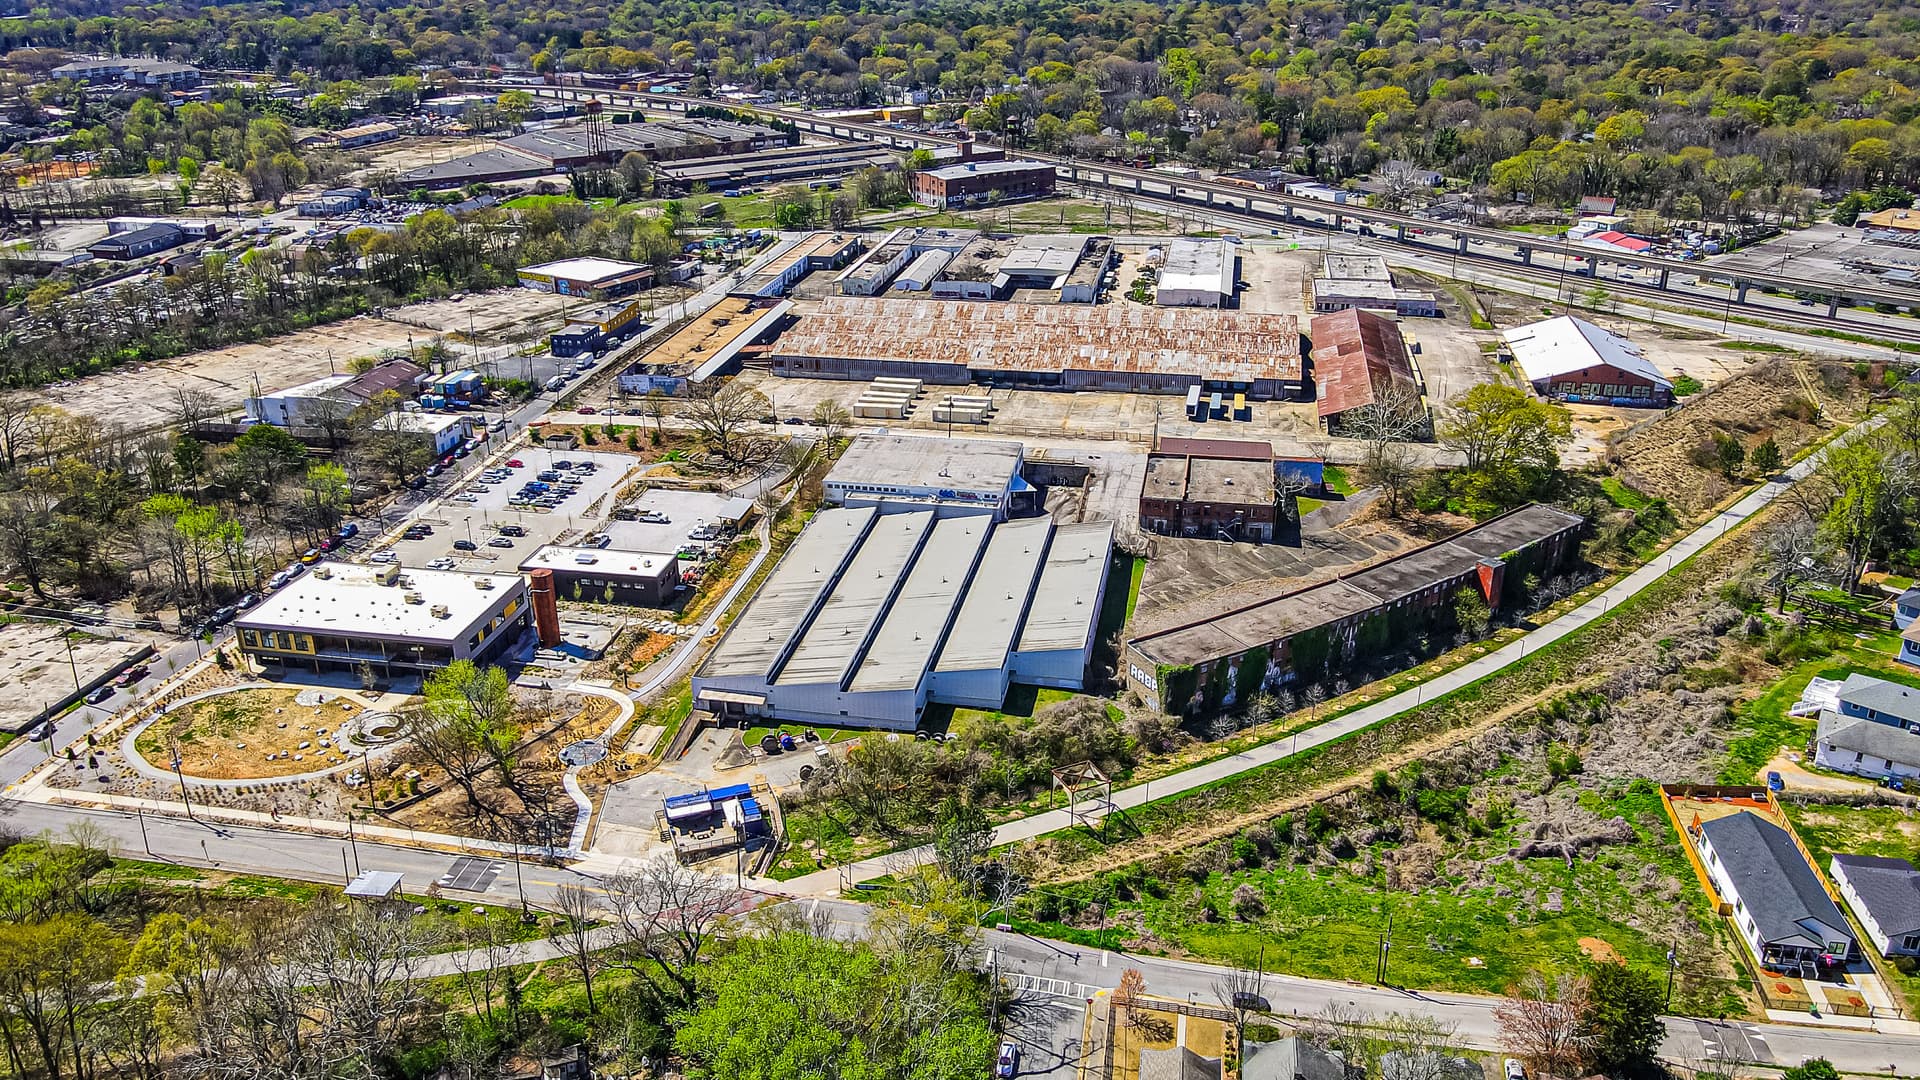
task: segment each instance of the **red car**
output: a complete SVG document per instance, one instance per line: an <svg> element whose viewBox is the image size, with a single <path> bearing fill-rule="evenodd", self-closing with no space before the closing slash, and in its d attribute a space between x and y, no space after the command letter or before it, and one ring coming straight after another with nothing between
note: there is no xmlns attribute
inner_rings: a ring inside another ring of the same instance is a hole
<svg viewBox="0 0 1920 1080"><path fill-rule="evenodd" d="M592 406L580 406L576 411L581 414L586 415L592 415L596 413L596 408Z"/></svg>
<svg viewBox="0 0 1920 1080"><path fill-rule="evenodd" d="M127 669L114 679L114 685L122 687L130 686L138 682L148 674L148 668L143 665Z"/></svg>
<svg viewBox="0 0 1920 1080"><path fill-rule="evenodd" d="M523 467L523 462L518 459L512 459L506 462L506 467L515 469Z"/></svg>

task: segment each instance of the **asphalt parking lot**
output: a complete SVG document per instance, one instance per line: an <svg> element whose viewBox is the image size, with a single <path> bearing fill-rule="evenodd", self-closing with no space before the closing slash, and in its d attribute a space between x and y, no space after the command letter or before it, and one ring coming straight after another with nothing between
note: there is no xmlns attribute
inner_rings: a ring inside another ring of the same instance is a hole
<svg viewBox="0 0 1920 1080"><path fill-rule="evenodd" d="M585 451L555 451L534 447L521 447L506 457L524 464L498 483L484 483L477 473L436 500L424 504L406 519L431 526L434 533L420 540L400 540L390 546L404 565L421 566L437 558L453 558L456 568L477 571L514 569L529 552L542 545L580 537L610 511L611 495L634 469L634 459L626 454ZM524 485L549 470L581 478L581 488L552 510L523 509L506 505ZM487 546L499 525L518 524L528 535L513 539L511 549ZM592 462L597 467L583 477L578 471L553 469L562 461L571 463ZM454 540L472 539L479 549L471 552L453 550Z"/></svg>
<svg viewBox="0 0 1920 1080"><path fill-rule="evenodd" d="M690 534L706 524L724 524L737 520L750 506L749 501L713 493L651 488L631 504L640 513L656 512L667 517L668 522L616 521L607 523L605 530L612 539L611 546L620 550L646 552L678 552L701 542L692 540Z"/></svg>

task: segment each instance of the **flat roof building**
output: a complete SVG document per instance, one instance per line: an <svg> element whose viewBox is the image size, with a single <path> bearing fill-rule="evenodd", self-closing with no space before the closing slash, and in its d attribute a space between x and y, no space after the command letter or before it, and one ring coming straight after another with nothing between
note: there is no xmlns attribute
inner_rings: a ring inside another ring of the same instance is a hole
<svg viewBox="0 0 1920 1080"><path fill-rule="evenodd" d="M672 601L680 580L678 559L674 554L548 544L534 550L518 565L522 574L545 568L553 573L556 599L593 603L610 603L643 607L663 607Z"/></svg>
<svg viewBox="0 0 1920 1080"><path fill-rule="evenodd" d="M1052 165L1010 161L971 161L915 173L912 178L912 195L916 201L939 210L1049 196L1054 192L1056 175Z"/></svg>
<svg viewBox="0 0 1920 1080"><path fill-rule="evenodd" d="M727 721L761 718L913 730L930 702L1001 704L1010 680L1076 689L1083 685L1103 592L1113 532L1109 523L1055 527L1048 518L999 523L984 515L943 518L926 509L884 515L869 507L827 509L815 517L693 678L695 704Z"/></svg>
<svg viewBox="0 0 1920 1080"><path fill-rule="evenodd" d="M1148 308L1117 304L1046 305L837 296L829 298L776 342L771 351L773 369L777 375L866 381L889 376L919 378L934 385L962 385L977 381L997 386L1185 394L1195 384L1261 401L1299 395L1304 387L1298 322L1290 315L1202 309Z"/></svg>
<svg viewBox="0 0 1920 1080"><path fill-rule="evenodd" d="M396 564L374 567L324 561L234 620L242 653L262 664L309 667L315 670L354 670L366 663L379 672L433 670L460 659L484 662L497 659L528 624L525 581L518 574L489 574L404 568Z"/></svg>
<svg viewBox="0 0 1920 1080"><path fill-rule="evenodd" d="M1269 442L1167 439L1149 456L1140 497L1141 527L1159 534L1269 543L1274 539L1279 513L1274 456Z"/></svg>
<svg viewBox="0 0 1920 1080"><path fill-rule="evenodd" d="M522 268L516 272L519 283L523 287L565 295L604 298L632 293L651 284L653 273L650 267L626 261L593 257L580 257L555 261Z"/></svg>
<svg viewBox="0 0 1920 1080"><path fill-rule="evenodd" d="M1237 254L1233 245L1224 240L1195 240L1182 238L1174 240L1168 245L1155 290L1155 304L1166 307L1219 307L1231 304L1236 292L1237 272Z"/></svg>
<svg viewBox="0 0 1920 1080"><path fill-rule="evenodd" d="M1576 316L1560 316L1503 331L1501 340L1517 367L1539 395L1557 400L1663 408L1673 402L1672 384L1646 356L1638 345Z"/></svg>
<svg viewBox="0 0 1920 1080"><path fill-rule="evenodd" d="M899 152L884 146L838 144L831 146L806 145L766 150L751 153L660 163L654 170L655 183L686 192L701 184L710 192L728 192L744 186L775 185L842 177L867 168L893 169L899 167Z"/></svg>
<svg viewBox="0 0 1920 1080"><path fill-rule="evenodd" d="M821 231L804 236L729 291L731 295L767 299L786 296L799 281L817 270L839 269L847 265L862 248L861 237L856 234Z"/></svg>
<svg viewBox="0 0 1920 1080"><path fill-rule="evenodd" d="M1312 282L1314 312L1329 313L1355 308L1389 310L1404 316L1436 316L1440 313L1437 297L1429 291L1402 288L1396 284L1384 258L1377 256L1328 253L1322 257L1322 276Z"/></svg>
<svg viewBox="0 0 1920 1080"><path fill-rule="evenodd" d="M988 514L1004 519L1011 509L1013 492L1025 485L1020 476L1025 451L1019 442L984 439L954 439L929 436L864 434L856 435L824 480L824 499L836 505L878 507L882 513L934 508L942 517L958 514Z"/></svg>
<svg viewBox="0 0 1920 1080"><path fill-rule="evenodd" d="M1125 650L1127 682L1160 710L1176 714L1210 712L1235 704L1243 662L1261 666L1257 685L1271 687L1320 678L1338 669L1360 648L1362 623L1393 613L1369 648L1391 647L1393 632L1405 633L1435 613L1448 612L1456 591L1472 587L1495 612L1525 600L1524 583L1529 576L1545 578L1559 571L1577 552L1575 538L1585 519L1548 506L1529 505L1474 526L1445 541L1412 550L1317 585L1296 589L1220 612L1147 630L1129 641ZM1230 676L1223 682L1209 682L1215 666L1225 664ZM1295 638L1311 633L1312 648L1294 649Z"/></svg>
<svg viewBox="0 0 1920 1080"><path fill-rule="evenodd" d="M624 393L645 395L656 388L669 395L683 396L708 379L739 368L741 351L770 334L791 313L791 300L765 307L752 297L728 296L693 318L667 338L653 345L620 375L617 382Z"/></svg>

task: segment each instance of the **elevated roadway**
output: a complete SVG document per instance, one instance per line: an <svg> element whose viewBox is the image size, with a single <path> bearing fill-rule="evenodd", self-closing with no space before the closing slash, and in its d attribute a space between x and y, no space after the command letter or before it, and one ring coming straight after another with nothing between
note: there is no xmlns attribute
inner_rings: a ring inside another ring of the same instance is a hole
<svg viewBox="0 0 1920 1080"><path fill-rule="evenodd" d="M1920 289L1845 283L1779 271L1724 270L1705 263L1569 244L1565 241L1464 223L1437 221L1402 212L1289 195L1224 181L1175 176L1145 169L1008 148L1008 158L1050 164L1062 182L1219 210L1230 210L1267 224L1294 224L1305 218L1343 230L1351 223L1369 235L1429 248L1442 238L1463 257L1476 245L1508 248L1522 266L1531 266L1537 254L1555 253L1579 275L1597 278L1603 265L1627 268L1650 275L1649 289L1668 290L1673 275L1725 282L1736 304L1744 304L1751 289L1773 290L1823 302L1829 319L1838 318L1841 307L1882 305L1909 310L1920 308ZM954 147L960 140L884 125L823 116L801 110L584 86L515 86L543 99L577 102L595 98L615 106L676 113L707 106L742 111L789 123L805 134L847 141L877 142L903 151Z"/></svg>

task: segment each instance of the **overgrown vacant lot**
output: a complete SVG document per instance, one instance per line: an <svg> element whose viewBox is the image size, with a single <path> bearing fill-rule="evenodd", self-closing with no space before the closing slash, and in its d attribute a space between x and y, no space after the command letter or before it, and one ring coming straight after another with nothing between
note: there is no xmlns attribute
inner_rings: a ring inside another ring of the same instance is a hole
<svg viewBox="0 0 1920 1080"><path fill-rule="evenodd" d="M1047 837L1022 853L1038 886L1022 903L1022 915L1050 931L1098 944L1253 964L1263 953L1267 970L1369 981L1391 915L1390 980L1407 986L1498 992L1529 968L1559 969L1610 956L1659 972L1670 944L1681 958L1675 1006L1703 1014L1738 1014L1751 1008L1725 925L1713 917L1658 802L1657 784L1746 779L1781 746L1805 735L1779 717L1808 677L1827 669L1891 667L1889 641L1779 618L1754 588L1764 570L1751 565L1757 529L1748 529L1616 611L1610 618L1503 673L1346 741L1111 820L1101 833L1078 830Z"/></svg>

